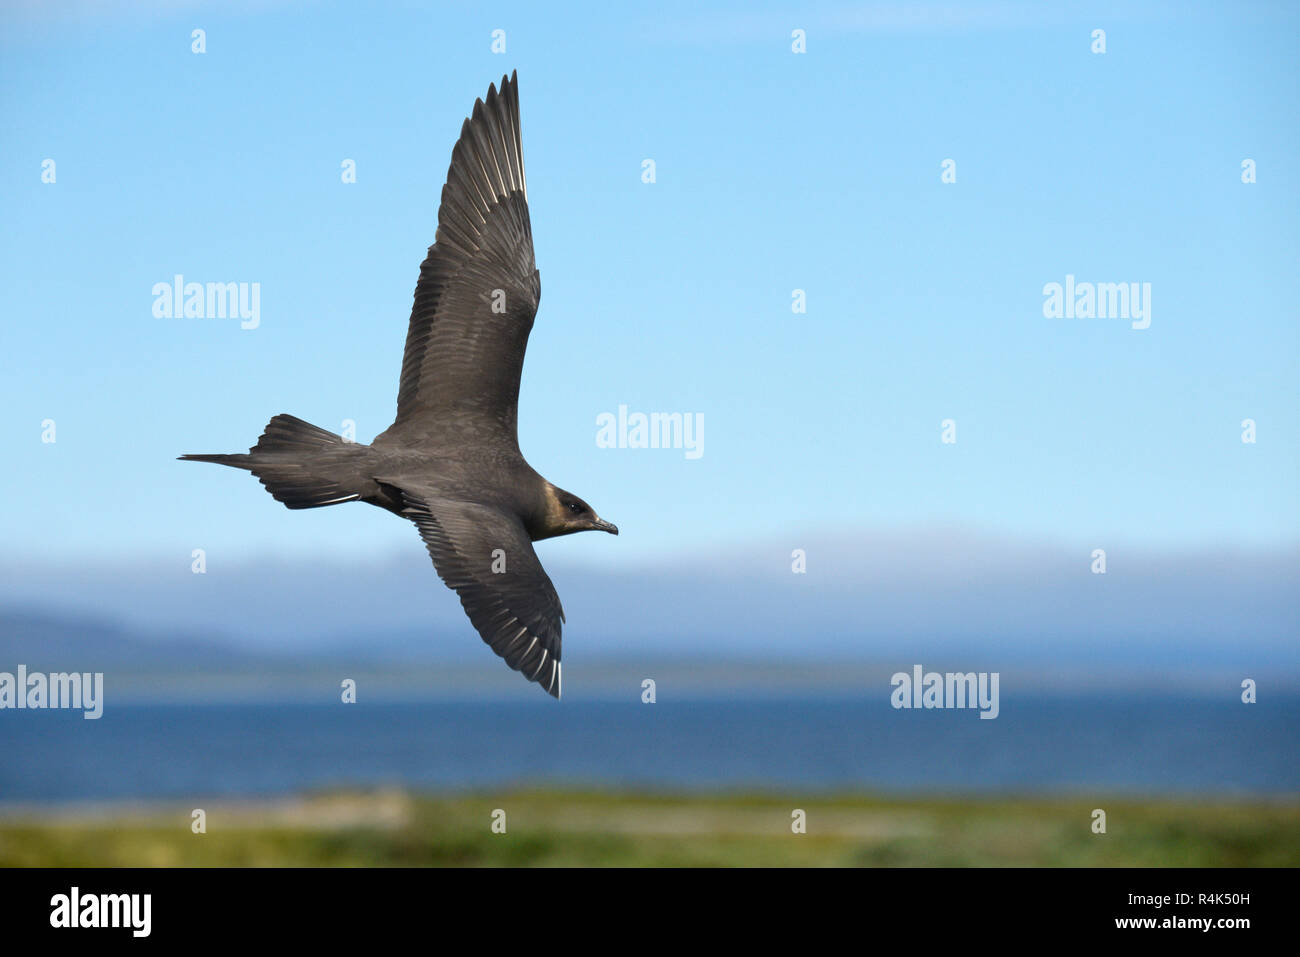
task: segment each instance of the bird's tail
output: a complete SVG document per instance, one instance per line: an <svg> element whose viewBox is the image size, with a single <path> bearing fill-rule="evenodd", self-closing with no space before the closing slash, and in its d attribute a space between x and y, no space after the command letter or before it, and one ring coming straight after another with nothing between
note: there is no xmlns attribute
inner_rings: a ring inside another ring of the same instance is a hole
<svg viewBox="0 0 1300 957"><path fill-rule="evenodd" d="M256 445L246 454L190 454L179 456L181 460L213 463L250 470L275 498L291 509L315 508L355 500L361 497L368 480L362 466L370 447L350 442L335 434L287 414L280 414L271 419Z"/></svg>

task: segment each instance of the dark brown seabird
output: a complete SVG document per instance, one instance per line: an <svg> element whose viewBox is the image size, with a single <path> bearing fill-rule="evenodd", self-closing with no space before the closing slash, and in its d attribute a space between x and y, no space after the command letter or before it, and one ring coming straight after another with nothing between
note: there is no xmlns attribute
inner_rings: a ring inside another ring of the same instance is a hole
<svg viewBox="0 0 1300 957"><path fill-rule="evenodd" d="M477 100L455 146L441 198L435 241L421 267L404 351L395 422L366 447L287 414L274 416L249 454L183 455L182 459L227 465L251 471L277 500L296 510L360 500L414 521L442 580L457 592L468 617L485 642L509 665L559 699L561 692L561 624L565 620L559 597L530 543L585 530L619 531L578 497L551 484L529 466L520 452L517 436L517 400L526 345L539 304L540 278L535 266L522 154L516 74Z"/></svg>

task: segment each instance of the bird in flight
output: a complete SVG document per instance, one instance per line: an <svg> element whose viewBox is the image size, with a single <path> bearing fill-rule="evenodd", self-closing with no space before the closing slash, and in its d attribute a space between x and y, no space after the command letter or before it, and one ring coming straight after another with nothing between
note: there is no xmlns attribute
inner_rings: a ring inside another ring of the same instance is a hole
<svg viewBox="0 0 1300 957"><path fill-rule="evenodd" d="M526 346L539 304L540 278L535 265L521 145L517 77L514 73L477 100L455 146L441 198L435 239L420 269L405 346L394 422L367 447L288 415L274 416L250 453L182 455L181 459L226 465L251 471L276 499L294 510L363 500L415 522L441 580L457 593L473 626L497 655L556 698L561 696L561 627L564 617L560 600L531 543L590 529L619 534L583 500L543 479L522 457L517 439L517 401Z"/></svg>

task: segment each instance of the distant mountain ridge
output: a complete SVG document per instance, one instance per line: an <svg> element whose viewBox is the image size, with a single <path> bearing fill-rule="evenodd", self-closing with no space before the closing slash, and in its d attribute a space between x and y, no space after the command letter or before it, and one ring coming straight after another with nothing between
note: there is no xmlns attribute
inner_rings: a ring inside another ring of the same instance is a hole
<svg viewBox="0 0 1300 957"><path fill-rule="evenodd" d="M185 666L221 662L250 663L259 659L208 636L189 634L166 640L157 640L121 625L87 616L67 616L26 608L0 608L0 670L11 670L18 662L27 665L29 669L95 671L110 667L132 667Z"/></svg>
<svg viewBox="0 0 1300 957"><path fill-rule="evenodd" d="M386 632L376 637L322 640L317 646L288 651L276 646L260 649L249 643L219 634L180 631L162 636L86 615L62 615L21 607L0 609L0 672L21 663L32 669L93 671L108 668L126 668L134 670L164 670L200 668L239 669L263 665L298 665L305 660L358 662L374 666L436 663L477 657L477 642L467 642L462 654L449 654L424 630Z"/></svg>
<svg viewBox="0 0 1300 957"><path fill-rule="evenodd" d="M563 542L549 543L545 560L568 615L564 631L565 663L607 658L896 661L900 669L944 659L978 670L1024 667L1221 667L1240 670L1290 670L1296 667L1294 624L1300 617L1300 547L1243 549L1204 547L1170 553L1110 548L1105 575L1092 573L1092 543L1031 543L955 527L877 530L767 542L634 564L575 565ZM68 565L0 561L0 651L10 657L44 647L132 660L341 660L383 663L495 662L421 552L414 548L383 562L267 559L209 563L206 574L192 574L187 555L170 560ZM799 573L791 554L796 548L806 557Z"/></svg>

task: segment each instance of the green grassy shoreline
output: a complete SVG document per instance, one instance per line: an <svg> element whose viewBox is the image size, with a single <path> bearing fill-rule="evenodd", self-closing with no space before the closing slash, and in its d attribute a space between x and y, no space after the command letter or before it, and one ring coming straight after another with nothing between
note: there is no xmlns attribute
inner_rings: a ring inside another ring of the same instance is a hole
<svg viewBox="0 0 1300 957"><path fill-rule="evenodd" d="M191 833L191 804L120 805L45 811L8 810L0 818L0 866L1082 866L1295 866L1300 863L1300 803L1260 801L1108 798L907 798L858 795L808 797L797 802L763 795L695 795L513 789L495 793L440 795L399 792L334 792L279 800L211 803L205 806L207 833ZM1107 834L1092 832L1092 809L1106 810ZM794 808L806 811L807 833L791 833ZM504 810L506 833L492 833L493 811Z"/></svg>

